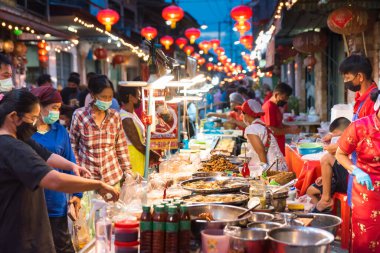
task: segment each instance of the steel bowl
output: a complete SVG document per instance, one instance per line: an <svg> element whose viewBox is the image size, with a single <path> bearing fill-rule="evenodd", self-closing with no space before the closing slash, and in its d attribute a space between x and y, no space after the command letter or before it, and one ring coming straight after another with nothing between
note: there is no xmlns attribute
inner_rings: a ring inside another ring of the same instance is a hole
<svg viewBox="0 0 380 253"><path fill-rule="evenodd" d="M282 227L283 225L283 224L275 222L252 222L247 225L248 228L257 228L262 229L266 231L268 231L272 229Z"/></svg>
<svg viewBox="0 0 380 253"><path fill-rule="evenodd" d="M298 216L293 213L286 213L283 212L279 213L275 213L274 216L275 216L273 222L281 223L282 224L286 226L304 226L304 223L301 221L296 219L297 217Z"/></svg>
<svg viewBox="0 0 380 253"><path fill-rule="evenodd" d="M336 236L336 233L339 226L342 222L342 219L339 217L333 215L325 214L316 214L312 213L314 214L310 214L314 217L310 225L309 224L310 227L319 228L327 231L331 233L335 236Z"/></svg>
<svg viewBox="0 0 380 253"><path fill-rule="evenodd" d="M251 214L250 221L255 222L261 222L272 221L274 219L274 215L268 213L260 212L251 212Z"/></svg>
<svg viewBox="0 0 380 253"><path fill-rule="evenodd" d="M198 204L217 204L232 205L236 205L240 206L247 203L249 199L249 197L243 194L210 194L206 196L213 197L211 196L220 197L232 195L235 195L240 198L239 200L229 201L230 202L224 201L225 202L219 201L205 201L199 202L193 201L192 202L190 198L197 196L204 196L206 195L196 194L194 195L190 195L182 197L182 200L187 203Z"/></svg>
<svg viewBox="0 0 380 253"><path fill-rule="evenodd" d="M329 252L330 248L330 244L334 241L334 236L330 233L324 230L316 228L306 227L283 227L279 228L275 228L268 232L268 237L271 242L271 248L273 252L300 253L324 253Z"/></svg>
<svg viewBox="0 0 380 253"><path fill-rule="evenodd" d="M201 204L199 205L189 205L189 211L191 218L191 230L194 237L199 240L200 238L200 232L205 229L223 229L227 225L242 226L246 226L248 222L248 218L251 217L249 213L241 218L237 218L240 214L247 210L245 208L227 205L213 204ZM202 213L210 213L214 217L215 221L211 221L201 220L197 217Z"/></svg>
<svg viewBox="0 0 380 253"><path fill-rule="evenodd" d="M256 228L249 228L247 229L242 229L240 235L236 236L232 236L230 239L230 252L268 252L270 244L269 245L270 242L266 237L267 232L265 230Z"/></svg>
<svg viewBox="0 0 380 253"><path fill-rule="evenodd" d="M221 193L238 192L243 188L248 186L249 185L244 178L222 177L208 177L204 178L195 178L181 182L180 184L183 189L191 191L195 193L207 194L216 193ZM205 189L191 188L185 184L196 182L198 181L209 182L216 181L227 182L236 184L234 187L223 185L223 187L211 189Z"/></svg>

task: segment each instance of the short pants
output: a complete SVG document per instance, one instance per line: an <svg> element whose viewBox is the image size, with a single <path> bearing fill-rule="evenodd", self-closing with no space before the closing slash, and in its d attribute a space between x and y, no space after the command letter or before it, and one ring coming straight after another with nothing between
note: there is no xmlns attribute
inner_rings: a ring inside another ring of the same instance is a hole
<svg viewBox="0 0 380 253"><path fill-rule="evenodd" d="M335 162L332 168L333 173L331 185L331 192L332 196L335 192L346 193L347 193L348 177L348 171L341 165L336 161ZM320 186L315 183L311 185L316 188L322 193L323 191L323 187L321 184Z"/></svg>

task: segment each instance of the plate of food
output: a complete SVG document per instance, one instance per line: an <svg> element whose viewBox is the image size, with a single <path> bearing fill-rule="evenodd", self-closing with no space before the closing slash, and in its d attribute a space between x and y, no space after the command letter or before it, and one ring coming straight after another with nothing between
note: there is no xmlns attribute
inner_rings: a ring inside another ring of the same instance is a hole
<svg viewBox="0 0 380 253"><path fill-rule="evenodd" d="M208 194L213 193L217 193L238 192L242 188L250 186L248 182L242 178L220 177L211 177L207 178L197 178L181 182L181 185L183 189L191 191L195 193L204 193Z"/></svg>
<svg viewBox="0 0 380 253"><path fill-rule="evenodd" d="M208 161L204 162L202 162L202 168L198 171L207 172L223 172L227 170L234 171L238 170L238 167L230 162L225 155L213 155Z"/></svg>
<svg viewBox="0 0 380 253"><path fill-rule="evenodd" d="M237 205L241 205L247 202L249 198L249 197L243 194L214 194L204 195L198 194L196 195L192 195L186 196L182 198L184 202L194 204L198 203L209 204L222 204Z"/></svg>

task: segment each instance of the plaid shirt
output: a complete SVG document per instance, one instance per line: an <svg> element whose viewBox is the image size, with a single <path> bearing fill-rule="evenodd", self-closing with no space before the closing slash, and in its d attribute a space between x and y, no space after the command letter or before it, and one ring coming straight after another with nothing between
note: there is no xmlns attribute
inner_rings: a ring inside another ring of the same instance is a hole
<svg viewBox="0 0 380 253"><path fill-rule="evenodd" d="M92 173L92 178L101 180L110 185L118 183L122 177L124 171L130 170L130 166L127 142L119 113L112 109L107 110L106 116L100 126L97 126L91 114L92 110L91 106L76 109L73 116L70 132L71 141L78 165L85 167Z"/></svg>

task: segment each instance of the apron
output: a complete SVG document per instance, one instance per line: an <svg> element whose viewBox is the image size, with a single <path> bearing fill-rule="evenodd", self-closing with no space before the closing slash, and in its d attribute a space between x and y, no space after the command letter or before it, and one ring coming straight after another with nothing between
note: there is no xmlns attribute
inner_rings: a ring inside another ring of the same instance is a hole
<svg viewBox="0 0 380 253"><path fill-rule="evenodd" d="M131 167L133 172L137 172L138 173L142 176L144 176L145 156L146 155L142 153L138 150L132 145L128 145L128 149ZM143 141L143 137L140 128L136 126L136 129L137 131L141 142L144 143Z"/></svg>

